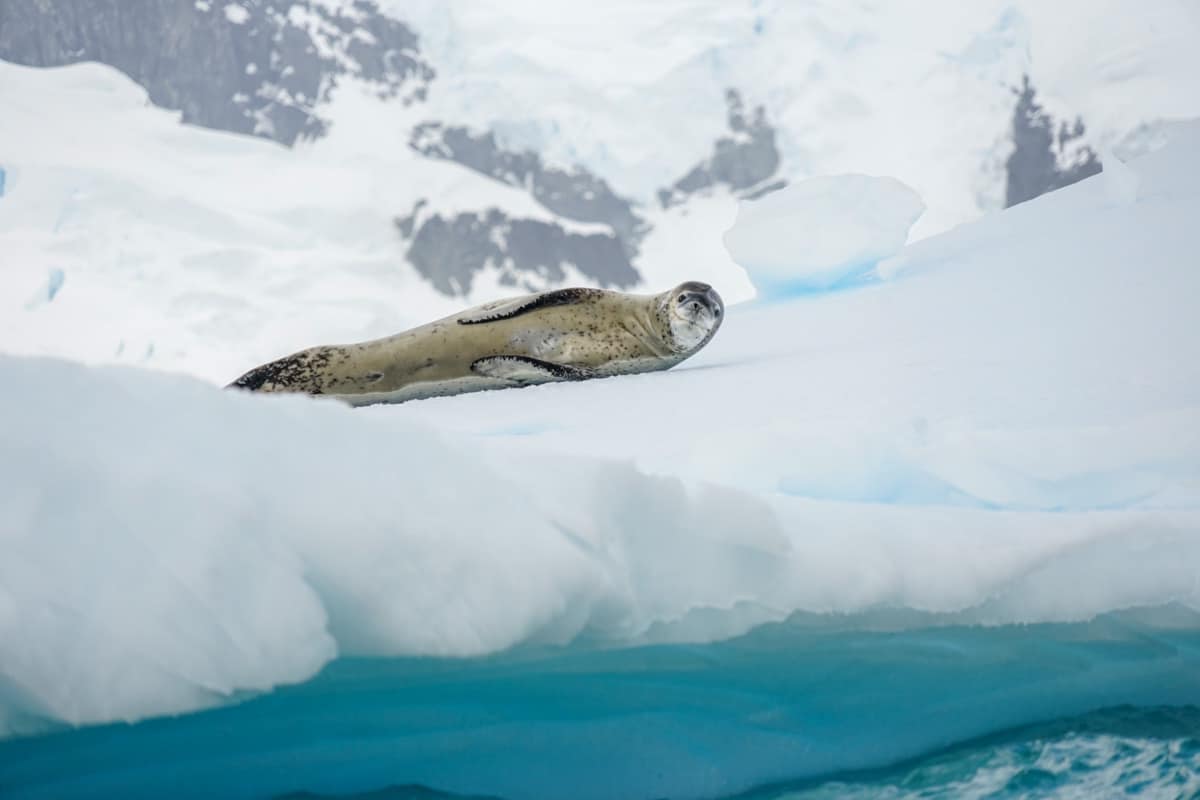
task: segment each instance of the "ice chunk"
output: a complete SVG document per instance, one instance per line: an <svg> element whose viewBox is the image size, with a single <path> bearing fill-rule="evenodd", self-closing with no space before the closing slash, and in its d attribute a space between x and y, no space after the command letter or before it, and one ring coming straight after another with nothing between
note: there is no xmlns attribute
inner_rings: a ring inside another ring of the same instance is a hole
<svg viewBox="0 0 1200 800"><path fill-rule="evenodd" d="M742 201L734 227L725 234L724 242L734 260L749 272L756 287L766 296L834 289L865 277L880 260L895 254L905 245L910 229L925 209L917 193L896 179L855 175L818 177L785 188L754 201Z"/></svg>
<svg viewBox="0 0 1200 800"><path fill-rule="evenodd" d="M474 444L447 444L420 427L358 414L338 403L248 395L165 374L114 368L94 370L62 361L0 358L0 627L0 710L74 723L127 719L199 708L243 692L306 679L336 653L463 656L496 652L523 642L567 642L584 632L624 641L696 607L719 607L754 592L766 569L777 574L788 546L762 502L737 492L691 493L678 479L648 478L626 465L527 463L516 456L485 459ZM761 614L709 627L711 636L739 632L765 617ZM673 578L659 568L687 555L693 567Z"/></svg>

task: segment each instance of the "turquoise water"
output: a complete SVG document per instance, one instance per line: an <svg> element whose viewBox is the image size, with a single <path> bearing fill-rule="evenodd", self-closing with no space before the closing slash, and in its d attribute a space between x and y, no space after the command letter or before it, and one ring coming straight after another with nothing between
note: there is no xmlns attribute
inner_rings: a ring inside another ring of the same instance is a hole
<svg viewBox="0 0 1200 800"><path fill-rule="evenodd" d="M340 659L306 683L210 711L136 723L57 731L0 742L0 798L189 797L260 798L293 795L431 797L430 791L386 787L425 786L453 794L512 798L866 798L1197 796L1200 762L1200 615L1177 606L1105 615L1087 623L979 627L914 612L885 612L858 617L800 616L725 642L612 649L585 646L512 652L482 659Z"/></svg>

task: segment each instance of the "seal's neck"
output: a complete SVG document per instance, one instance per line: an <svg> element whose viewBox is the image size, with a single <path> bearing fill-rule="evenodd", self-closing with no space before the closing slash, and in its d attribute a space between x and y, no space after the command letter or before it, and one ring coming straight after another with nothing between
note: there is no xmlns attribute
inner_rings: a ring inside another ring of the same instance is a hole
<svg viewBox="0 0 1200 800"><path fill-rule="evenodd" d="M651 303L646 303L644 295L638 302L627 303L622 327L648 351L659 358L671 358L679 355L670 338L668 321L660 299L655 297Z"/></svg>

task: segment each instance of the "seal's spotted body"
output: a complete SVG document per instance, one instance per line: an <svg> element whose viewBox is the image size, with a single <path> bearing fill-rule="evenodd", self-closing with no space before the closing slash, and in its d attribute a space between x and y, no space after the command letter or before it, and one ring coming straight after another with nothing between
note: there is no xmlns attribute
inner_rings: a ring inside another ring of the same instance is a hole
<svg viewBox="0 0 1200 800"><path fill-rule="evenodd" d="M668 369L696 352L710 340L720 324L724 309L717 293L705 284L689 282L661 295L634 295L594 289L564 289L489 303L393 336L358 344L312 348L253 369L230 386L264 392L295 392L336 396L354 405L393 402L489 389Z"/></svg>

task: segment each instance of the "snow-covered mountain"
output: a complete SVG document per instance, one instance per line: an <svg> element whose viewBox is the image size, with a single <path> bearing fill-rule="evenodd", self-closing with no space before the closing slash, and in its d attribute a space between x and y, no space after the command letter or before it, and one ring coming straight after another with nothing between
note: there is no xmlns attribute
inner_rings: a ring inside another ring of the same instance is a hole
<svg viewBox="0 0 1200 800"><path fill-rule="evenodd" d="M342 78L353 77L372 85L381 100L407 103L423 98L434 72L417 51L417 36L402 22L384 15L368 0L327 3L311 0L280 3L209 0L101 0L85 3L15 0L0 7L0 58L22 64L47 67L93 60L114 66L146 88L153 104L182 111L182 122L223 130L262 136L290 145L300 138L320 137L332 121L320 111Z"/></svg>
<svg viewBox="0 0 1200 800"><path fill-rule="evenodd" d="M1124 156L1154 146L1163 127L1200 114L1200 56L1195 47L1200 11L1181 0L1153 0L1134 9L1116 0L1047 4L1015 0L837 3L822 0L579 4L344 0L258 1L191 0L77 3L12 0L0 6L0 59L41 68L93 60L115 67L146 90L149 101L194 125L266 138L291 147L290 156L261 156L288 171L333 164L352 180L390 185L373 199L360 194L354 204L369 207L352 227L371 241L371 259L444 294L472 302L500 292L577 283L624 288L657 287L683 276L722 279L736 296L749 288L718 246L738 202L814 175L850 172L895 176L917 190L928 209L913 232L919 238L1090 174L1110 151ZM28 104L36 113L4 122L0 169L18 171L25 140L41 138L48 122L86 131L98 122L68 111L70 81L41 83L38 97L17 97L23 82L9 79L0 89L6 106ZM248 191L237 173L255 168L229 161L223 167L232 194ZM418 291L398 314L441 308ZM134 136L132 108L105 136ZM300 222L297 240L329 219ZM47 160L80 163L76 156L54 156L38 143ZM122 167L88 146L105 170ZM362 324L346 329L343 339L366 334ZM329 253L331 270L345 255Z"/></svg>

